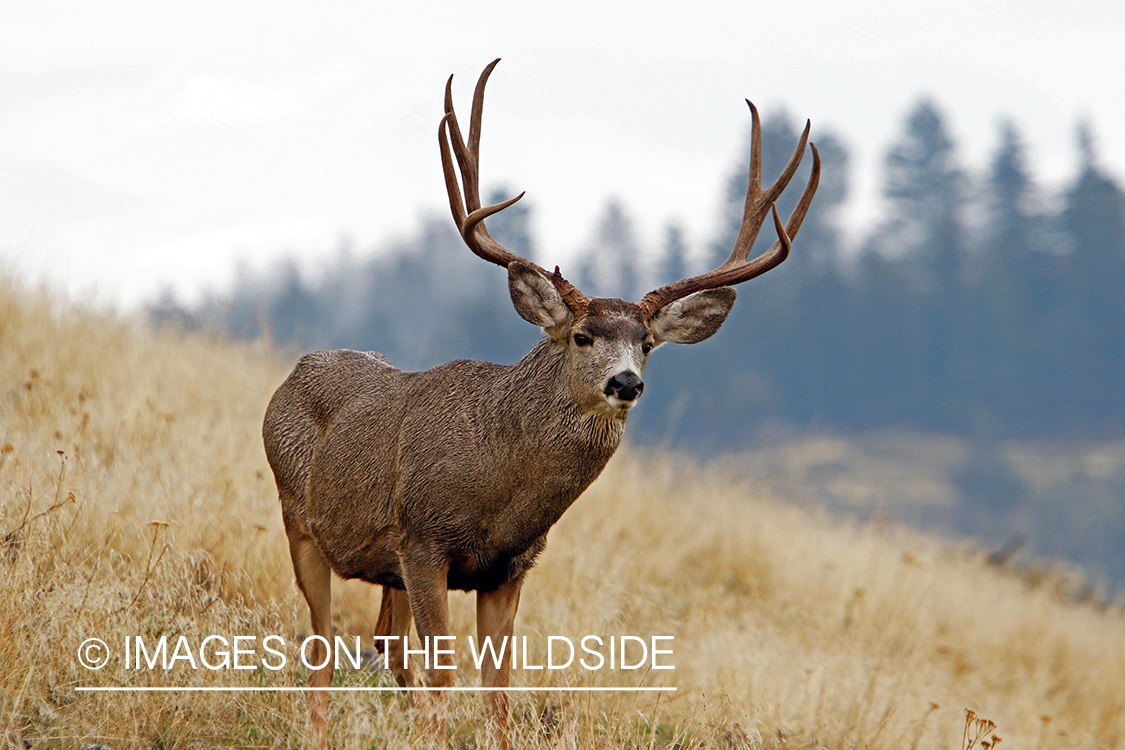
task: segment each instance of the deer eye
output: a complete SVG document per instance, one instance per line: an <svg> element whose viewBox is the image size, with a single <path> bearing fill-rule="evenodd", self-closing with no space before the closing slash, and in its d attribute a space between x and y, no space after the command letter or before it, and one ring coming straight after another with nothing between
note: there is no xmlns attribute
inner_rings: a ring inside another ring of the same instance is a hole
<svg viewBox="0 0 1125 750"><path fill-rule="evenodd" d="M641 347L643 354L648 355L653 348L653 344L650 342L644 342Z"/></svg>
<svg viewBox="0 0 1125 750"><path fill-rule="evenodd" d="M574 336L574 341L576 345L582 347L589 346L593 344L593 339L585 334L580 333L576 333Z"/></svg>

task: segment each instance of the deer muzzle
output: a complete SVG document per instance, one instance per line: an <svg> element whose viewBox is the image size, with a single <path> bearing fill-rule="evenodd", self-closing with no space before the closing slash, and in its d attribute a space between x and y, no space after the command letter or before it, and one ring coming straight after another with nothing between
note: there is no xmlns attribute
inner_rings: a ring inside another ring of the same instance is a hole
<svg viewBox="0 0 1125 750"><path fill-rule="evenodd" d="M614 397L624 402L634 402L643 392L644 384L640 377L633 371L629 370L612 376L603 388L606 396Z"/></svg>

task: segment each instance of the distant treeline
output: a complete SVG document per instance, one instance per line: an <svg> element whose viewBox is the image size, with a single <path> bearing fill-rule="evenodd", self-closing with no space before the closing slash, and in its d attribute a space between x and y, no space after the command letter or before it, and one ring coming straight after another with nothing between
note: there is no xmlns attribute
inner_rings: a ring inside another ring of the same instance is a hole
<svg viewBox="0 0 1125 750"><path fill-rule="evenodd" d="M659 350L646 374L647 389L633 420L633 437L698 449L745 444L766 422L842 430L900 427L994 437L1125 437L1125 193L1100 166L1088 127L1079 126L1076 178L1066 186L1037 186L1015 123L1003 124L989 165L968 171L960 164L941 112L926 100L910 113L901 134L886 155L883 182L888 217L863 238L860 247L845 248L839 214L849 187L849 157L842 139L822 132L815 138L824 160L821 187L786 264L739 288L740 300L720 334L700 345ZM221 327L240 336L262 336L303 349L346 347L382 351L399 367L418 370L459 356L511 363L527 352L540 333L512 311L503 271L476 258L461 243L448 216L423 221L419 233L363 258L343 249L331 266L305 276L291 260L262 273L243 268L233 289L188 311L169 296L152 307L153 317ZM658 284L712 267L726 257L737 233L745 193L746 153L733 156L717 233L704 252L689 253L679 227L667 224L660 249L641 248L625 207L610 200L579 259L562 270L587 293L636 299ZM490 232L513 251L552 267L555 261L537 256L532 227L533 206L526 200L487 220ZM784 113L764 120L765 178L778 174L799 134ZM810 169L807 158L780 210L786 216ZM768 225L762 232L758 252L774 239Z"/></svg>

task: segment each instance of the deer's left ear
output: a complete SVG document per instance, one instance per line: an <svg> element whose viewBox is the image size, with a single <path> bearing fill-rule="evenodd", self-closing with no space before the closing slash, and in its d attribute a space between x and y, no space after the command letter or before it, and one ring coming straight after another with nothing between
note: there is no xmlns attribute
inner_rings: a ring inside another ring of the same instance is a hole
<svg viewBox="0 0 1125 750"><path fill-rule="evenodd" d="M669 303L657 311L650 320L650 328L658 344L667 342L683 344L693 344L707 339L718 330L727 317L738 295L733 287L721 287L695 293Z"/></svg>

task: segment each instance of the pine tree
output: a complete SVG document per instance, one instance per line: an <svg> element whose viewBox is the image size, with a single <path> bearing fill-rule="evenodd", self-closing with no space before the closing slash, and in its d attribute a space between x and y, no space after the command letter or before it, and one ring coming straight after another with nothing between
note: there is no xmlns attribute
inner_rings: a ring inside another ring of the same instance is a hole
<svg viewBox="0 0 1125 750"><path fill-rule="evenodd" d="M592 243L581 253L578 265L578 286L589 294L634 299L644 292L639 264L640 251L632 221L627 214L622 203L617 198L610 198L606 203L598 219Z"/></svg>
<svg viewBox="0 0 1125 750"><path fill-rule="evenodd" d="M964 382L971 368L967 338L971 329L963 283L964 231L961 216L965 177L956 161L953 143L946 130L943 118L933 102L924 99L911 113L900 141L887 153L884 193L890 201L893 219L879 238L880 245L908 262L913 290L917 297L919 330L913 333L923 342L922 362L911 368L921 376L915 387L927 399L918 405L926 426L940 429L963 428L974 405L964 400L971 395Z"/></svg>
<svg viewBox="0 0 1125 750"><path fill-rule="evenodd" d="M671 222L665 226L665 239L663 251L659 263L655 285L662 285L689 276L687 253L687 248L682 228L677 222Z"/></svg>
<svg viewBox="0 0 1125 750"><path fill-rule="evenodd" d="M979 270L975 279L974 376L969 384L980 396L991 419L1013 431L1026 431L1042 424L1052 405L1046 387L1059 352L1052 348L1047 323L1058 295L1055 267L1045 248L1044 231L1045 218L1035 210L1035 190L1026 165L1025 149L1014 122L1006 121L1000 125L1000 141L992 160L986 186L987 221L980 239Z"/></svg>
<svg viewBox="0 0 1125 750"><path fill-rule="evenodd" d="M1071 428L1097 429L1108 433L1119 432L1125 419L1125 391L1120 384L1121 374L1125 372L1125 204L1125 194L1117 183L1099 167L1090 127L1081 125L1078 134L1083 167L1077 182L1066 195L1062 222L1074 248L1066 260L1062 301L1057 324L1066 351L1064 376L1068 387L1063 397L1070 407Z"/></svg>

